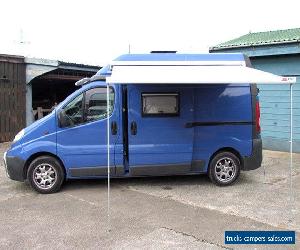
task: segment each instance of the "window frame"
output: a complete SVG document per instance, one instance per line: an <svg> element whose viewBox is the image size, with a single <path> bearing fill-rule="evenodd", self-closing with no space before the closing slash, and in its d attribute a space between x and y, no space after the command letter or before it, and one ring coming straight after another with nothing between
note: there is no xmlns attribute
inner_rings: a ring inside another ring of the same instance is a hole
<svg viewBox="0 0 300 250"><path fill-rule="evenodd" d="M115 107L115 91L113 87L111 86L108 88L112 90L112 93L114 97L113 107L109 115L108 114L105 118L99 119L101 118L90 121L84 120L86 119L85 114L86 107L85 106L86 96L86 92L91 90L93 89L97 89L101 88L105 89L105 94L107 94L106 91L106 87L102 86L95 86L97 87L90 88L85 91L84 90L83 107L83 112L82 117L83 123L81 124L86 124L101 120L107 119L109 117L113 114ZM107 104L107 99L106 102Z"/></svg>
<svg viewBox="0 0 300 250"><path fill-rule="evenodd" d="M113 108L109 115L102 119L98 119L91 121L89 121L85 120L85 106L86 96L86 92L93 89L101 88L106 90L106 87L104 86L94 86L94 87L87 89L86 89L73 98L60 109L59 113L74 100L78 97L78 96L83 95L82 100L82 108L81 123L76 124L68 126L62 127L59 124L59 127L64 128L70 128L79 126L94 122L107 119L109 117L112 115L115 109L115 101L116 99L115 90L112 86L108 87L111 89L114 96Z"/></svg>
<svg viewBox="0 0 300 250"><path fill-rule="evenodd" d="M180 115L180 92L142 92L141 95L141 116L144 117L161 117L159 118L168 117L179 117ZM144 95L151 95L156 96L154 95L161 96L176 96L177 104L177 112L175 113L157 113L153 114L144 113L144 104L143 99Z"/></svg>
<svg viewBox="0 0 300 250"><path fill-rule="evenodd" d="M81 119L81 123L75 124L72 125L72 124L68 126L61 126L60 121L58 124L59 127L62 128L70 128L78 126L82 124L83 124L83 108L84 108L83 106L84 102L85 94L86 93L82 92L80 93L73 98L61 108L57 115L58 117L57 121L58 120L59 122L59 116L62 111L72 102L81 95L82 95L81 105L82 109Z"/></svg>

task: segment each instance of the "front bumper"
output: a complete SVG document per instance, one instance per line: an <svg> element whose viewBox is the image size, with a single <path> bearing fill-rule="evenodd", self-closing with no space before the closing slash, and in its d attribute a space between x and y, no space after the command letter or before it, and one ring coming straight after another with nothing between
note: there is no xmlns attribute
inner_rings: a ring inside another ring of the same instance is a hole
<svg viewBox="0 0 300 250"><path fill-rule="evenodd" d="M25 161L21 159L18 157L13 156L9 156L8 157L7 152L5 152L3 157L4 159L4 165L6 172L7 175L10 179L18 181L23 181L25 180L24 175L24 171Z"/></svg>
<svg viewBox="0 0 300 250"><path fill-rule="evenodd" d="M259 137L259 139L253 139L253 143L252 152L251 156L247 157L243 157L243 161L242 170L247 171L256 169L260 167L261 167L262 159L262 141Z"/></svg>

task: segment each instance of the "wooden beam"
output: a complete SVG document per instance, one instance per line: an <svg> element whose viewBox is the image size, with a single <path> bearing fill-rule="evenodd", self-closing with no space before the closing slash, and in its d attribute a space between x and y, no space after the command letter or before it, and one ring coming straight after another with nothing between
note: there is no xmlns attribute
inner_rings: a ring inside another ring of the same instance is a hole
<svg viewBox="0 0 300 250"><path fill-rule="evenodd" d="M83 76L79 76L69 75L65 75L51 74L47 74L42 76L41 75L40 79L55 80L70 80L74 81L74 82L79 80L85 77Z"/></svg>

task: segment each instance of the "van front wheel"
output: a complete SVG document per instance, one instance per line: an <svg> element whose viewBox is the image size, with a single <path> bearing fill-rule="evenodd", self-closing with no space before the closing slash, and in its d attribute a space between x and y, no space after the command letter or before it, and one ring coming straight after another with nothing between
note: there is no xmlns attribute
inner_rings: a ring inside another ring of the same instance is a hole
<svg viewBox="0 0 300 250"><path fill-rule="evenodd" d="M241 166L240 161L237 156L230 152L222 152L220 153L219 153L211 160L208 173L210 178L212 182L216 184L216 185L223 186L229 185L236 181L240 173L240 170Z"/></svg>
<svg viewBox="0 0 300 250"><path fill-rule="evenodd" d="M49 156L41 156L32 161L28 169L27 176L29 182L31 186L35 190L40 193L47 194L57 192L60 188L63 182L64 178L64 173L61 165L59 161L53 157Z"/></svg>

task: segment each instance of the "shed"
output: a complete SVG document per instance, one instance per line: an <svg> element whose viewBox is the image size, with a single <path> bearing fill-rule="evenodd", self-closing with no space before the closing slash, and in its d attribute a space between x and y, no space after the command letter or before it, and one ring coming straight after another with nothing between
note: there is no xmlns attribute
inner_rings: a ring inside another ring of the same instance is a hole
<svg viewBox="0 0 300 250"><path fill-rule="evenodd" d="M293 144L294 152L300 152L300 28L295 29L279 30L274 31L251 33L247 34L229 41L224 42L210 48L210 53L222 53L227 52L232 53L237 52L246 54L249 58L254 68L269 72L278 75L296 77L296 83L293 87L293 130L294 140ZM259 85L260 93L261 119L263 146L266 149L284 151L289 151L290 121L290 90L289 86L281 85Z"/></svg>
<svg viewBox="0 0 300 250"><path fill-rule="evenodd" d="M86 65L60 61L36 58L28 58L20 56L8 55L0 55L0 142L8 141L12 140L18 131L34 122L36 120L41 118L52 110L54 106L63 100L77 88L74 83L80 79L86 77L91 77L102 67L91 65Z"/></svg>

